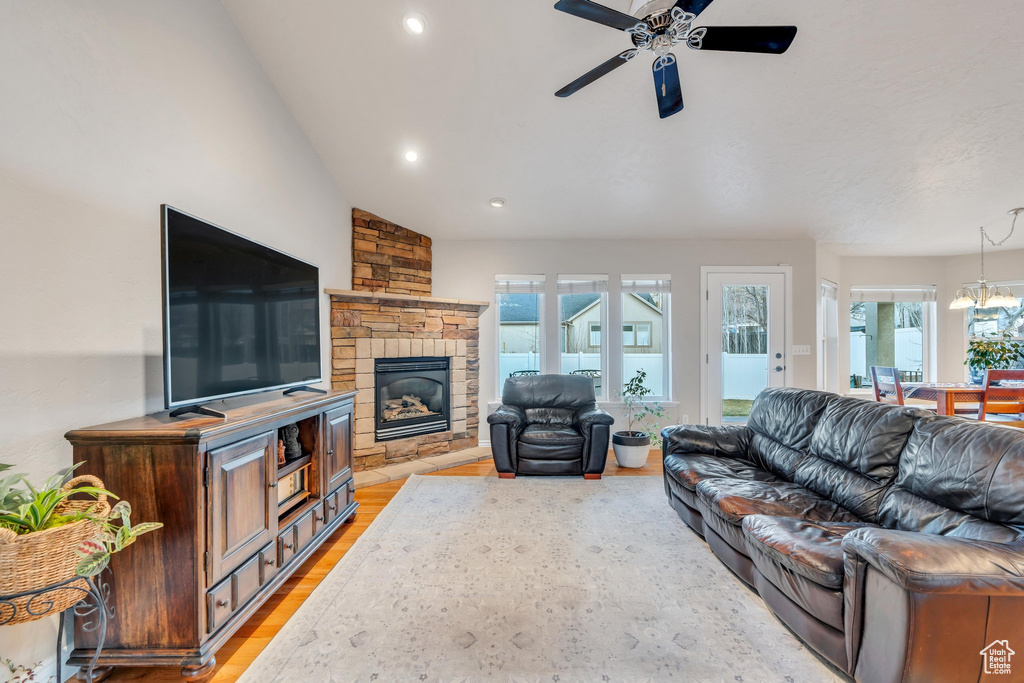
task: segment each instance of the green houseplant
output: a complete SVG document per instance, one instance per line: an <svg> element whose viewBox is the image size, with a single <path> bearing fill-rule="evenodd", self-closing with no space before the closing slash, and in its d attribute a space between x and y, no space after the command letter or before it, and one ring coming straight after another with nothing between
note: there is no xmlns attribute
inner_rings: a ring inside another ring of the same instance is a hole
<svg viewBox="0 0 1024 683"><path fill-rule="evenodd" d="M102 481L91 475L72 476L77 465L57 473L37 488L22 474L6 475L0 479L0 594L6 595L29 592L76 577L90 577L102 571L109 561L110 554L128 546L140 535L160 527L160 523L130 524L130 505L120 501L112 510L106 499L117 497L104 488ZM42 616L26 609L28 598L21 598L0 606L0 622L12 624L33 620ZM82 598L78 590L61 590L47 594L47 600L54 602L48 613L63 611ZM0 465L0 473L11 469L11 465ZM86 496L85 500L72 498Z"/></svg>
<svg viewBox="0 0 1024 683"><path fill-rule="evenodd" d="M612 438L613 451L620 467L629 468L639 468L645 466L651 447L660 445L659 423L666 415L660 403L646 400L654 393L644 384L648 375L641 368L634 377L628 381L617 395L624 402L627 430L613 433Z"/></svg>
<svg viewBox="0 0 1024 683"><path fill-rule="evenodd" d="M1014 339L1012 330L1007 329L1001 332L988 335L975 336L970 339L965 365L969 366L972 376L978 376L979 380L983 378L986 370L991 369L1010 369L1020 360L1024 357L1024 343Z"/></svg>

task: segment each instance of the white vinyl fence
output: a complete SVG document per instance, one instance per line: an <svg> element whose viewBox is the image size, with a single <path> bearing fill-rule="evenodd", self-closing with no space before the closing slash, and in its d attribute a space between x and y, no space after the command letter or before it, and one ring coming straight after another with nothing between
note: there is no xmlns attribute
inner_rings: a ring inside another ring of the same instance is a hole
<svg viewBox="0 0 1024 683"><path fill-rule="evenodd" d="M736 354L722 353L722 381L723 399L748 400L753 400L767 384L768 370L768 356L764 354Z"/></svg>
<svg viewBox="0 0 1024 683"><path fill-rule="evenodd" d="M923 367L923 354L922 331L918 328L905 328L895 330L895 367L902 371L921 371ZM850 374L868 377L868 366L866 362L866 334L862 332L852 332L850 339L850 355L851 363Z"/></svg>
<svg viewBox="0 0 1024 683"><path fill-rule="evenodd" d="M623 369L625 377L633 377L639 369L643 369L650 378L661 378L664 370L664 356L660 354L623 354ZM535 353L502 353L499 358L500 366L500 383L513 372L525 370L539 370L539 355ZM572 354L561 354L561 373L566 374L579 370L601 370L601 354L574 353Z"/></svg>

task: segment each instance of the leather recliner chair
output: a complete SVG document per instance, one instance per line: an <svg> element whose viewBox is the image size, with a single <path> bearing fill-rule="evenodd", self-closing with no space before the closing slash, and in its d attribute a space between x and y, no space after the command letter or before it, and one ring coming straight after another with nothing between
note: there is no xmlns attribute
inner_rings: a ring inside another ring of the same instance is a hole
<svg viewBox="0 0 1024 683"><path fill-rule="evenodd" d="M558 375L537 375L508 378L505 382L502 395L502 405L487 418L490 428L492 452L495 466L501 478L514 478L516 474L533 475L582 475L587 479L600 479L606 463L610 429L614 419L596 403L593 379L582 376Z"/></svg>

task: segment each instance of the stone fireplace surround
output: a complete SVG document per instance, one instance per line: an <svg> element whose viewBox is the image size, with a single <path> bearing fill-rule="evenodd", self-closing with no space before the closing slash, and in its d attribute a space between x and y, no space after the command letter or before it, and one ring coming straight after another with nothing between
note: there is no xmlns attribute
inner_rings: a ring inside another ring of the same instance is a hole
<svg viewBox="0 0 1024 683"><path fill-rule="evenodd" d="M479 315L489 306L489 302L439 298L369 291L327 290L331 300L332 388L360 390L355 399L353 465L356 472L421 458L476 447L479 431ZM376 358L448 357L450 361L451 428L447 431L381 442L375 441L374 398L374 367Z"/></svg>

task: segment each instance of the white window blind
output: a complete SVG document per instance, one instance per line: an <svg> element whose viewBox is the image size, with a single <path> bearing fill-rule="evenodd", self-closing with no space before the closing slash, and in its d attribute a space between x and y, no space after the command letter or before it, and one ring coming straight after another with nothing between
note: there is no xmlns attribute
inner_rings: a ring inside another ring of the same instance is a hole
<svg viewBox="0 0 1024 683"><path fill-rule="evenodd" d="M866 287L856 286L851 288L851 302L933 302L937 300L936 286L903 286L881 287Z"/></svg>
<svg viewBox="0 0 1024 683"><path fill-rule="evenodd" d="M621 282L621 291L624 293L671 293L671 277L667 275L623 275Z"/></svg>
<svg viewBox="0 0 1024 683"><path fill-rule="evenodd" d="M497 275L495 278L495 290L497 293L520 294L543 294L545 289L545 275Z"/></svg>
<svg viewBox="0 0 1024 683"><path fill-rule="evenodd" d="M557 284L557 290L558 294L569 294L602 293L607 292L608 288L608 275L560 275Z"/></svg>

